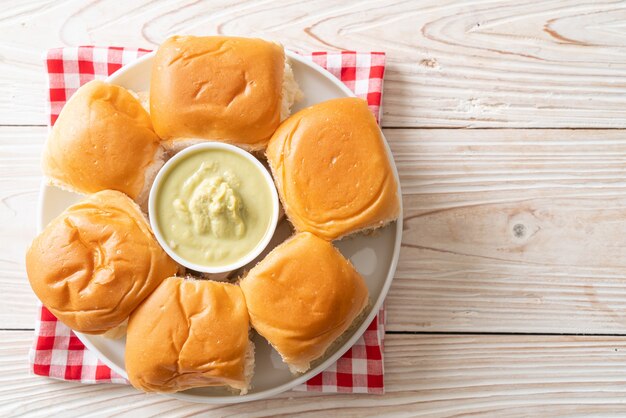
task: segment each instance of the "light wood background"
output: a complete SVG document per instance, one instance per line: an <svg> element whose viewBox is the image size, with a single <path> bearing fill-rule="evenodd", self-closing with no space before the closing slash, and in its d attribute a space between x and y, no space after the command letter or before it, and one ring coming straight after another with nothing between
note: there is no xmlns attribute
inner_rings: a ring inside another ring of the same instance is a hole
<svg viewBox="0 0 626 418"><path fill-rule="evenodd" d="M100 415L142 416L203 414L217 416L346 415L499 416L626 415L626 167L626 1L382 1L203 1L183 0L133 1L16 0L0 2L0 342L0 416L25 415L39 416ZM24 276L24 249L35 234L36 204L40 179L39 154L46 136L44 51L52 46L93 44L154 47L169 35L186 33L259 36L279 40L292 49L304 51L339 49L380 50L388 54L383 123L401 175L406 216L401 259L388 299L389 321L386 349L386 396L304 394L289 392L268 400L234 406L193 405L157 395L143 395L128 387L109 385L87 386L29 376L26 357L32 334L36 301Z"/></svg>

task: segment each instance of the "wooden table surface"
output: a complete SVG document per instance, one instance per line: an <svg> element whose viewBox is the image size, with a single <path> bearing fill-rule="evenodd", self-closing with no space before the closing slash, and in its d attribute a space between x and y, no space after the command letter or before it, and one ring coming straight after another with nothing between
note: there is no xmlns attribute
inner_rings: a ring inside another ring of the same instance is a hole
<svg viewBox="0 0 626 418"><path fill-rule="evenodd" d="M626 56L626 1L415 1L206 1L182 0L102 1L18 0L1 2L0 20L0 342L0 415L64 416L68 415L187 416L197 413L219 416L244 415L323 415L530 416L626 414ZM40 180L39 154L47 133L45 115L46 89L42 53L53 46L95 44L153 48L170 35L183 33L258 36L279 40L289 48L302 51L348 49L385 51L388 56L382 121L399 169L404 194L405 228L401 258L388 299L388 331L385 355L387 394L383 396L306 394L289 392L267 400L231 406L197 405L114 385L82 385L29 376L26 356L33 334L35 299L24 276L24 250L35 234L36 205Z"/></svg>

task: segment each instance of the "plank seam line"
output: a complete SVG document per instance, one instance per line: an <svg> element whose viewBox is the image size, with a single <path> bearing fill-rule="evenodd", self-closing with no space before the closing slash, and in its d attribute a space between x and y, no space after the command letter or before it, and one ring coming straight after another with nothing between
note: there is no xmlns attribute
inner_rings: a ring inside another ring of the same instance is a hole
<svg viewBox="0 0 626 418"><path fill-rule="evenodd" d="M626 127L549 127L508 127L504 126L500 127L486 126L488 127L458 126L384 126L383 124L382 129L393 130L411 129L418 130L465 130L469 131L490 130L515 130L519 131L524 130L551 130L555 131L572 130L607 131L622 131L626 130Z"/></svg>
<svg viewBox="0 0 626 418"><path fill-rule="evenodd" d="M34 328L0 328L0 331L34 331Z"/></svg>
<svg viewBox="0 0 626 418"><path fill-rule="evenodd" d="M470 331L466 332L460 331L386 331L386 335L456 335L460 336L467 335L504 336L570 336L593 337L626 337L626 334L612 333L558 333L550 332L546 333L538 332L474 332Z"/></svg>
<svg viewBox="0 0 626 418"><path fill-rule="evenodd" d="M43 128L48 126L44 124L43 124L0 124L0 127L34 127Z"/></svg>

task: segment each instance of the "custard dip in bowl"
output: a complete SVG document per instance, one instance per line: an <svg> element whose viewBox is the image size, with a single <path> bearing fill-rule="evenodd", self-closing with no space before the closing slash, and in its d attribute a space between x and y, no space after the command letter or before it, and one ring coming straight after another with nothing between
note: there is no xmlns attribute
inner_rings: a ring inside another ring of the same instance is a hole
<svg viewBox="0 0 626 418"><path fill-rule="evenodd" d="M279 200L272 178L266 168L251 154L237 147L222 142L205 142L185 149L174 156L163 166L157 175L150 191L149 202L149 216L151 226L158 241L165 251L178 263L193 270L205 273L222 273L237 269L247 264L259 255L271 240L278 222Z"/></svg>

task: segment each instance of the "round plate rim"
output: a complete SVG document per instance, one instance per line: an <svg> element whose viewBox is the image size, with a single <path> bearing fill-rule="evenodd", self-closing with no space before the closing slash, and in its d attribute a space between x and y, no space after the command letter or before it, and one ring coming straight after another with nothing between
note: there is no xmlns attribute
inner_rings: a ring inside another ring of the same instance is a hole
<svg viewBox="0 0 626 418"><path fill-rule="evenodd" d="M307 381L330 366L349 350L362 335L378 313L390 288L398 263L402 236L403 220L403 209L401 188L397 168L388 142L381 129L385 147L397 183L400 208L398 218L395 224L395 238L392 259L387 271L387 276L376 301L372 304L368 315L353 335L322 363L288 382L270 389L244 395L221 396L194 395L183 392L173 393L165 395L189 402L219 404L232 404L263 399L279 394ZM349 97L355 97L354 93L344 84L324 68L302 57L296 53L286 49L285 53L289 59L299 62L311 68L330 81ZM74 331L79 340L105 364L118 374L127 379L126 371L111 360L92 343L91 338L104 338L104 337L85 334ZM37 229L39 234L43 230L44 208L45 197L51 187L42 179L38 201L37 220ZM134 67L154 57L155 50L142 56L109 76L105 80L112 83L118 78L130 71L133 71Z"/></svg>

